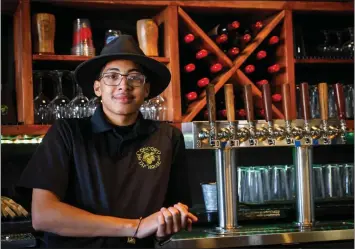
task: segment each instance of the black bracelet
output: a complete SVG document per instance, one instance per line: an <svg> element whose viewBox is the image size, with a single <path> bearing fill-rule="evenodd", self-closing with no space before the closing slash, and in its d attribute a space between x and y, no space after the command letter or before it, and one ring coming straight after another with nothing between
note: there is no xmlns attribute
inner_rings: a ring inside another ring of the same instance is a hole
<svg viewBox="0 0 355 249"><path fill-rule="evenodd" d="M143 218L141 216L139 219L139 222L136 230L134 234L133 238L135 238L138 232L139 227Z"/></svg>

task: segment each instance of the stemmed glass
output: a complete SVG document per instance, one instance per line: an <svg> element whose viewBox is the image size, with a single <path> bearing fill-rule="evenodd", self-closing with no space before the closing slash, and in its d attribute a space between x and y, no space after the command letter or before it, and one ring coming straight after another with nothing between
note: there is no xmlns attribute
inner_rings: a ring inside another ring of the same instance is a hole
<svg viewBox="0 0 355 249"><path fill-rule="evenodd" d="M64 71L56 70L52 70L54 71L50 71L50 75L56 76L57 80L56 91L56 95L54 99L50 102L49 107L52 114L52 120L61 119L68 117L69 117L68 112L68 103L71 101L63 94L62 85L62 79Z"/></svg>
<svg viewBox="0 0 355 249"><path fill-rule="evenodd" d="M165 99L160 95L159 95L153 99L152 102L155 106L157 110L156 120L161 120L161 121L166 119L166 108L167 110L165 103Z"/></svg>
<svg viewBox="0 0 355 249"><path fill-rule="evenodd" d="M99 97L95 96L96 97L91 98L88 103L88 107L87 116L92 116L94 113L97 107L97 106L101 104L101 99Z"/></svg>
<svg viewBox="0 0 355 249"><path fill-rule="evenodd" d="M354 31L352 27L348 27L350 28L347 28L347 32L348 32L350 37L348 41L344 43L342 48L344 52L348 54L351 57L353 57L354 53Z"/></svg>
<svg viewBox="0 0 355 249"><path fill-rule="evenodd" d="M70 101L70 103L68 105L68 114L69 112L71 118L83 118L88 116L88 105L89 101L88 98L83 95L82 89L76 82L75 87L76 96ZM74 72L70 72L70 75L73 77L71 78L74 79L73 76L74 76ZM73 84L75 81L73 80Z"/></svg>
<svg viewBox="0 0 355 249"><path fill-rule="evenodd" d="M320 32L322 32L324 36L324 40L323 44L318 45L317 48L318 52L320 52L322 56L328 55L331 49L330 44L330 34L328 30L323 30Z"/></svg>
<svg viewBox="0 0 355 249"><path fill-rule="evenodd" d="M38 79L38 94L34 99L34 115L35 123L38 124L47 124L49 121L49 117L50 115L48 106L50 102L50 100L43 94L43 90L42 86L43 82L44 71L35 70L33 74L35 79Z"/></svg>

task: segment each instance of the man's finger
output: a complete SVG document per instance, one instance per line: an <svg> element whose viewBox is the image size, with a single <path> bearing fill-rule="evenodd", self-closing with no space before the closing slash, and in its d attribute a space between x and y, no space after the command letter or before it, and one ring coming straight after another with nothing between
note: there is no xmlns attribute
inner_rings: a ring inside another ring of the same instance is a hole
<svg viewBox="0 0 355 249"><path fill-rule="evenodd" d="M187 211L189 208L188 206L180 202L179 201L178 205L182 205Z"/></svg>
<svg viewBox="0 0 355 249"><path fill-rule="evenodd" d="M160 210L164 216L166 226L166 230L165 231L166 235L170 235L173 231L173 218L172 214L168 211L169 210L165 208L161 208L161 210Z"/></svg>
<svg viewBox="0 0 355 249"><path fill-rule="evenodd" d="M173 207L169 207L168 210L169 210L173 217L173 232L176 233L180 231L181 227L181 217L180 212L177 208Z"/></svg>
<svg viewBox="0 0 355 249"><path fill-rule="evenodd" d="M180 211L181 221L181 228L185 229L187 225L187 218L188 212L183 205L179 204L175 204L174 207Z"/></svg>
<svg viewBox="0 0 355 249"><path fill-rule="evenodd" d="M198 218L196 216L189 212L187 215L189 219L191 219L192 222L197 222L198 220Z"/></svg>
<svg viewBox="0 0 355 249"><path fill-rule="evenodd" d="M192 230L192 223L193 223L191 219L189 217L187 220L187 229L190 233Z"/></svg>
<svg viewBox="0 0 355 249"><path fill-rule="evenodd" d="M156 235L158 237L163 237L167 235L165 233L166 229L166 225L164 216L161 212L158 216L157 221L158 219L158 227Z"/></svg>

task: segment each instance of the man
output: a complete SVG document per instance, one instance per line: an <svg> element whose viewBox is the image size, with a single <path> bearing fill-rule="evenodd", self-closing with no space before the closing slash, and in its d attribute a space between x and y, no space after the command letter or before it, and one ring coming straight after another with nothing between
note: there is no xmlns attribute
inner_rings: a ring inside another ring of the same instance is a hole
<svg viewBox="0 0 355 249"><path fill-rule="evenodd" d="M197 218L187 210L190 204L184 140L179 130L165 123L144 119L138 110L145 99L157 96L166 88L170 81L170 71L162 64L145 56L131 36L121 35L103 48L101 55L87 61L78 66L75 72L75 79L81 86L85 94L89 95L93 88L96 95L102 98L102 103L91 118L59 120L53 124L27 166L20 181L20 186L33 189L32 198L32 222L35 229L47 232L45 239L48 247L153 247L153 238L164 239L184 228L191 229L192 222L196 222Z"/></svg>

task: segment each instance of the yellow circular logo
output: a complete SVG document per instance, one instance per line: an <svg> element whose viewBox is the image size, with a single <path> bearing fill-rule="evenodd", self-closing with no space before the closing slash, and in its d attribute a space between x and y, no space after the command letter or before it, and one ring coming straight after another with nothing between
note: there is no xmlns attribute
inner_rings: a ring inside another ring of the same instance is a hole
<svg viewBox="0 0 355 249"><path fill-rule="evenodd" d="M161 162L160 155L161 155L161 151L154 147L144 147L137 151L136 153L139 164L142 168L154 169L160 166Z"/></svg>

